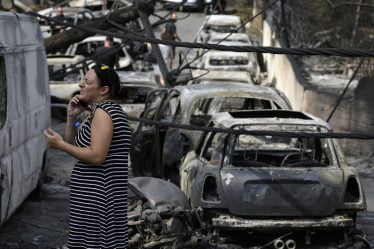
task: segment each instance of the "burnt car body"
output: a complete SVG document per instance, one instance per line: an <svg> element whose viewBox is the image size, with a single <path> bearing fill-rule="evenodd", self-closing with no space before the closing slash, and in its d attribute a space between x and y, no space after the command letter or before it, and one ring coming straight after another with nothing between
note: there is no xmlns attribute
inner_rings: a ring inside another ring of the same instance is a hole
<svg viewBox="0 0 374 249"><path fill-rule="evenodd" d="M84 56L79 56L53 55L47 57L48 68L49 72L50 80L50 94L52 98L52 102L59 102L66 103L74 96L80 94L80 89L79 84L84 75L87 70L84 63L78 64L80 62L84 61Z"/></svg>
<svg viewBox="0 0 374 249"><path fill-rule="evenodd" d="M205 43L209 40L211 35L217 33L245 33L245 29L242 25L241 17L234 15L228 15L218 14L216 15L210 15L206 17L196 36L196 39L198 42Z"/></svg>
<svg viewBox="0 0 374 249"><path fill-rule="evenodd" d="M178 6L181 6L178 8L182 10L189 9L193 9L198 11L202 11L204 7L204 0L188 0L182 5L180 4L184 1L180 0L164 0L160 1L163 5L165 9L174 9Z"/></svg>
<svg viewBox="0 0 374 249"><path fill-rule="evenodd" d="M191 219L190 210L190 206L184 193L178 187L171 183L157 178L145 177L137 177L129 179L128 187L128 198L129 204L128 208L129 248L161 248L161 246L174 245L185 237L189 237L188 224Z"/></svg>
<svg viewBox="0 0 374 249"><path fill-rule="evenodd" d="M120 79L121 89L121 95L118 101L123 110L129 115L135 117L140 117L140 115L144 110L147 95L155 89L159 87L157 83L153 73L147 72L121 71L117 71ZM136 130L138 123L130 121L130 127L134 130Z"/></svg>
<svg viewBox="0 0 374 249"><path fill-rule="evenodd" d="M217 83L200 84L184 86L180 86L170 89L158 89L152 92L148 96L144 111L141 117L153 121L166 121L176 124L201 126L205 126L213 114L224 111L258 109L291 109L289 102L284 95L281 94L273 88L232 82L215 82ZM178 184L178 173L177 168L182 157L195 146L202 133L201 131L184 130L176 128L168 128L164 126L156 126L141 123L134 135L131 149L132 167L135 176L150 176L170 179L169 173L177 178L172 181Z"/></svg>
<svg viewBox="0 0 374 249"><path fill-rule="evenodd" d="M241 71L230 71L214 70L210 70L207 74L206 70L196 69L195 70L191 70L193 80L192 80L187 83L188 85L193 84L204 84L218 82L232 82L230 81L251 84L253 85L254 83L250 73L249 72Z"/></svg>
<svg viewBox="0 0 374 249"><path fill-rule="evenodd" d="M207 42L207 43L212 44L218 44L222 42L222 41L231 42L239 42L247 45L248 46L252 46L253 44L249 36L245 33L213 33L209 38L209 39Z"/></svg>
<svg viewBox="0 0 374 249"><path fill-rule="evenodd" d="M248 232L280 231L285 234L292 232L301 232L306 244L313 232L334 230L346 232L355 227L356 213L366 209L365 198L357 170L347 164L337 142L333 139L274 136L204 132L195 150L188 153L180 166L181 188L186 194L193 208L201 207L204 211L204 217L210 217L208 227L221 233L234 230ZM219 113L213 116L210 126L240 130L282 131L287 132L326 132L332 130L327 123L309 114L285 110L263 110L259 111L231 112Z"/></svg>

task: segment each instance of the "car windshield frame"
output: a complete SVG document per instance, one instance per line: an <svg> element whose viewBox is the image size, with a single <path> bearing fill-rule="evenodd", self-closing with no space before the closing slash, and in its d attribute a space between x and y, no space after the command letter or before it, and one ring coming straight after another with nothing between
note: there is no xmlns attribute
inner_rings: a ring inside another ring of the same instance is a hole
<svg viewBox="0 0 374 249"><path fill-rule="evenodd" d="M189 100L188 110L183 114L185 117L184 123L189 124L198 125L195 123L191 123L192 117L194 115L194 110L199 109L199 107L197 108L194 106L199 102L204 101L199 106L204 108L207 112L201 114L202 118L205 119L206 123L207 124L213 115L219 112L224 112L229 110L217 110L217 105L220 108L224 108L226 103L230 100L233 101L243 101L242 107L252 104L253 109L233 109L228 111L253 110L272 110L280 108L280 105L273 100L274 99L269 99L264 96L258 97L250 96L247 94L240 95L236 94L229 95L217 94L210 94L208 95L199 96ZM259 108L260 104L265 108ZM202 104L205 106L200 106Z"/></svg>
<svg viewBox="0 0 374 249"><path fill-rule="evenodd" d="M121 95L118 102L121 104L125 105L140 104L145 105L148 96L155 88L153 85L140 83L141 84L135 84L131 83L129 84L121 82L120 86L121 90ZM132 102L131 102L127 100L132 100ZM129 96L131 95L129 94L135 94L133 95Z"/></svg>
<svg viewBox="0 0 374 249"><path fill-rule="evenodd" d="M299 148L299 150L290 147L274 146L270 146L266 150L266 146L262 148L257 148L253 147L249 152L255 152L256 160L254 161L248 161L241 164L236 161L234 162L235 153L240 150L236 150L237 147L238 137L244 135L237 135L231 134L229 140L226 153L225 164L234 167L258 168L259 167L277 168L302 167L317 167L322 168L339 167L339 161L336 154L336 150L332 139L299 138L303 143L314 141L314 146L318 143L327 147L325 151L319 153L328 153L328 155L324 155L329 164L324 164L316 160L314 156L316 152L309 149ZM297 132L327 132L328 130L326 127L318 125L304 124L281 124L258 123L254 124L235 125L231 128L236 129L274 131ZM284 156L279 165L274 165L260 161L257 161L260 151L263 151L263 156L267 155L268 157L273 156L281 157L283 152ZM277 139L281 137L277 136L251 136L254 143L263 141L255 141L263 137L267 137L271 139ZM293 164L289 163L292 157L298 157ZM243 150L244 156L248 156L249 159L251 154L245 155L246 150ZM291 126L298 127L298 129L289 129ZM296 138L289 138L292 142L296 141ZM312 160L309 159L314 152ZM284 128L288 126L288 129L285 129ZM288 139L283 138L283 141ZM284 126L282 128L278 126ZM311 162L315 160L317 162Z"/></svg>

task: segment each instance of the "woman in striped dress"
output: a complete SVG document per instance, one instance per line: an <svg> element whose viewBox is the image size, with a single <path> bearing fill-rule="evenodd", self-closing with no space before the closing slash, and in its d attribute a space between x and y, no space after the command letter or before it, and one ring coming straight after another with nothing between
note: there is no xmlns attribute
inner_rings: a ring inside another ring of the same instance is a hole
<svg viewBox="0 0 374 249"><path fill-rule="evenodd" d="M50 147L65 151L78 159L71 176L69 238L68 243L68 248L127 248L128 235L127 228L127 192L129 147L131 142L131 133L126 115L118 104L113 101L118 95L120 91L120 82L117 74L106 65L96 66L88 71L80 85L81 90L80 95L73 97L68 104L67 117L67 122L64 141L60 135L49 129L43 132ZM83 102L91 106L91 114L78 131L75 131L74 122L84 109Z"/></svg>

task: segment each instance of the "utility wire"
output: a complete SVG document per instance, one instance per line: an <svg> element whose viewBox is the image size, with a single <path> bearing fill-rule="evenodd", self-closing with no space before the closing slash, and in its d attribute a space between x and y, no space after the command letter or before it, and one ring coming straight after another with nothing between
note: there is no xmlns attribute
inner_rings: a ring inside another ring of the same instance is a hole
<svg viewBox="0 0 374 249"><path fill-rule="evenodd" d="M205 27L207 23L210 19L212 15L212 13L208 16L208 17L206 21L205 22L204 26L199 30L193 42L196 42L198 37ZM184 66L181 70L182 64L179 65L176 71L176 73L180 73L182 70L186 69L187 65L193 64L192 63L197 60L193 60L192 62L187 62L186 66ZM219 0L215 6L213 6L212 12L214 12L217 8L221 0ZM186 53L186 55L184 59L187 60L187 55L190 53L191 49L192 48L189 48Z"/></svg>
<svg viewBox="0 0 374 249"><path fill-rule="evenodd" d="M258 13L256 15L251 18L246 22L239 26L238 28L231 32L216 44L218 45L227 39L234 33L235 33L244 27L245 27L246 24L252 21L257 17L262 14L267 10L269 9L276 4L279 0L276 0L273 2ZM196 61L208 52L210 50L205 50L201 55L197 57L193 60L181 68L177 68L181 71L186 68L190 65Z"/></svg>
<svg viewBox="0 0 374 249"><path fill-rule="evenodd" d="M155 26L157 26L167 22L166 18L170 15L172 15L170 14L178 9L188 1L186 0L184 0L178 4L171 9L167 14L162 17L160 17L159 16L160 20L154 23ZM153 15L157 16L154 14L153 14ZM153 23L152 25L153 26Z"/></svg>
<svg viewBox="0 0 374 249"><path fill-rule="evenodd" d="M175 123L155 121L147 119L139 118L131 116L127 116L128 120L150 125L154 125L164 127L169 127L182 129L187 130L192 130L209 132L222 133L232 134L239 135L255 135L262 136L266 135L271 136L275 136L291 138L324 138L347 139L353 139L370 140L374 139L374 133L351 132L347 133L323 132L293 132L256 130L233 129L229 129L210 127L203 127L192 125L175 124Z"/></svg>
<svg viewBox="0 0 374 249"><path fill-rule="evenodd" d="M152 27L161 25L165 23L170 22L170 19L166 19L166 18L155 14L151 14L154 16L160 19L153 24L152 23ZM191 15L191 12L188 12L185 16L175 19L178 21L183 20L187 18Z"/></svg>
<svg viewBox="0 0 374 249"><path fill-rule="evenodd" d="M337 108L341 102L349 87L352 82L356 76L363 63L366 58L362 58L360 61L360 62L350 79L343 91L339 97L333 109L328 117L326 121L329 122L335 112Z"/></svg>
<svg viewBox="0 0 374 249"><path fill-rule="evenodd" d="M335 56L348 57L374 57L374 50L370 49L355 49L333 48L286 48L272 47L250 46L229 46L213 44L207 44L184 42L180 42L168 40L153 39L131 34L122 34L91 28L78 26L54 20L53 19L34 12L28 12L28 14L37 17L62 25L83 31L105 35L124 39L128 39L141 42L148 42L156 44L162 44L179 47L194 48L209 49L222 51L245 52L253 52L277 54L281 54L300 55L304 56L311 55Z"/></svg>

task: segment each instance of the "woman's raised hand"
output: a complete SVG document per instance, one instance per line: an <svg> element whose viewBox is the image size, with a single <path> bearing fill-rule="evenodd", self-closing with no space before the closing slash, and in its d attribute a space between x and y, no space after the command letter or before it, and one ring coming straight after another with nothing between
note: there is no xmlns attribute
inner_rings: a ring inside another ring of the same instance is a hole
<svg viewBox="0 0 374 249"><path fill-rule="evenodd" d="M81 104L80 95L76 95L69 101L67 109L67 116L71 118L75 118L85 110L84 106Z"/></svg>

